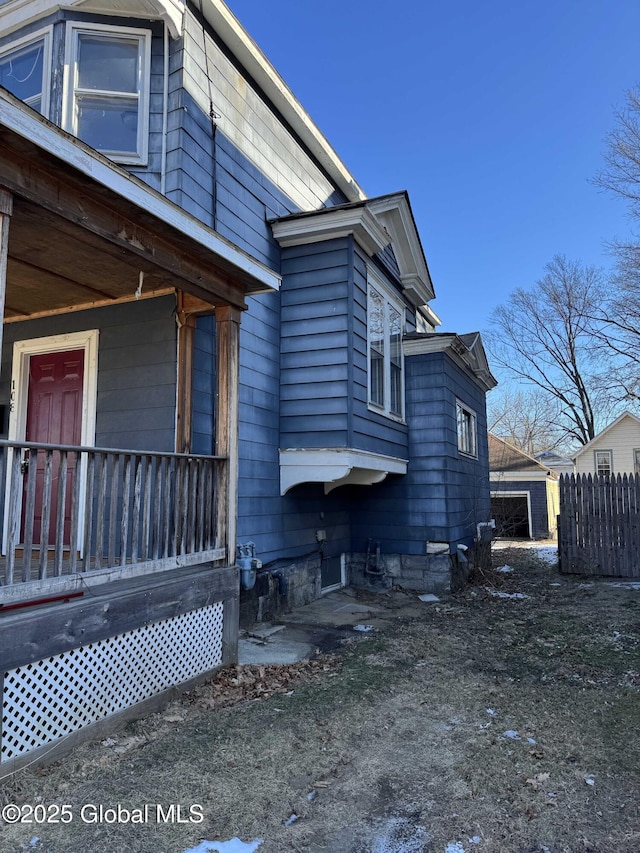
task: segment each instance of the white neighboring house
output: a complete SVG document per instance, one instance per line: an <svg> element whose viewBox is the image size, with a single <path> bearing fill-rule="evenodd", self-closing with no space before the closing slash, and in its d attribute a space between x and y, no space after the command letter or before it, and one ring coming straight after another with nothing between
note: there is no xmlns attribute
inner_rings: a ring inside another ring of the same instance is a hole
<svg viewBox="0 0 640 853"><path fill-rule="evenodd" d="M627 411L617 418L577 452L573 458L576 474L629 474L640 473L640 418Z"/></svg>

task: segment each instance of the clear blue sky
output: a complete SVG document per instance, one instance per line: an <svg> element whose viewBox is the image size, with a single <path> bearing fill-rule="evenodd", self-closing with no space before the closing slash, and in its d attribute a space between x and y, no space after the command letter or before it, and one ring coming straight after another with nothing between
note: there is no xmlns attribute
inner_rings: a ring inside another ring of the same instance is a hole
<svg viewBox="0 0 640 853"><path fill-rule="evenodd" d="M608 269L612 265L604 243L631 230L624 205L588 183L601 167L605 136L614 125L614 110L623 105L626 91L640 82L640 3L629 0L452 0L398 0L386 5L365 0L227 0L229 6L271 61L369 196L408 190L436 290L434 308L443 321L442 330L464 332L488 329L490 312L517 286L528 287L542 276L544 265L557 253Z"/></svg>

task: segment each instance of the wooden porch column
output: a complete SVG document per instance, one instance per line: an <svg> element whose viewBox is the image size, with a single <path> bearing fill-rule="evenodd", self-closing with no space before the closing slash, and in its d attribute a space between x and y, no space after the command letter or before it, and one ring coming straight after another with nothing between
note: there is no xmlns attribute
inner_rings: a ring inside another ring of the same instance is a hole
<svg viewBox="0 0 640 853"><path fill-rule="evenodd" d="M6 190L0 188L0 353L2 348L6 285L7 264L8 256L9 224L13 208L13 195Z"/></svg>
<svg viewBox="0 0 640 853"><path fill-rule="evenodd" d="M193 371L193 357L196 316L186 310L184 304L184 293L178 292L177 318L179 322L178 335L178 379L177 410L176 453L191 453L192 433L192 393Z"/></svg>
<svg viewBox="0 0 640 853"><path fill-rule="evenodd" d="M234 565L236 554L238 463L238 408L239 374L239 332L241 311L233 306L222 306L215 309L217 358L217 371L216 443L215 454L229 458L218 488L217 501L218 546L226 546L228 565Z"/></svg>

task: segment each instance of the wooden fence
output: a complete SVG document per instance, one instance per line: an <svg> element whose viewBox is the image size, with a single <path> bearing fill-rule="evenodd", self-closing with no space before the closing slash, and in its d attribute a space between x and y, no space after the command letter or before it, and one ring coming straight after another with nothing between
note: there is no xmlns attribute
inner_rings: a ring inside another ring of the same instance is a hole
<svg viewBox="0 0 640 853"><path fill-rule="evenodd" d="M559 563L561 572L631 578L640 578L640 475L593 476L572 474L560 476L560 512L558 530Z"/></svg>

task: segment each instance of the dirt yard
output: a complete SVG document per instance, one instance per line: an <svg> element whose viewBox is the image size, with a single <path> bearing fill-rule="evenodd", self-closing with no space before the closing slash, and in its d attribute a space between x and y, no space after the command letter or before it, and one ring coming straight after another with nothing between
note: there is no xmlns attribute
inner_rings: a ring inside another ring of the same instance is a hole
<svg viewBox="0 0 640 853"><path fill-rule="evenodd" d="M132 724L112 737L77 749L68 760L38 772L24 771L0 787L1 802L57 807L58 824L0 824L1 853L181 853L209 841L264 839L258 853L591 853L638 853L640 849L640 590L558 576L556 568L529 549L494 551L494 571L478 578L462 592L430 605L401 590L356 600L384 607L390 617L386 627L366 633L349 630L336 652L296 666L235 668L169 706L163 713Z"/></svg>

